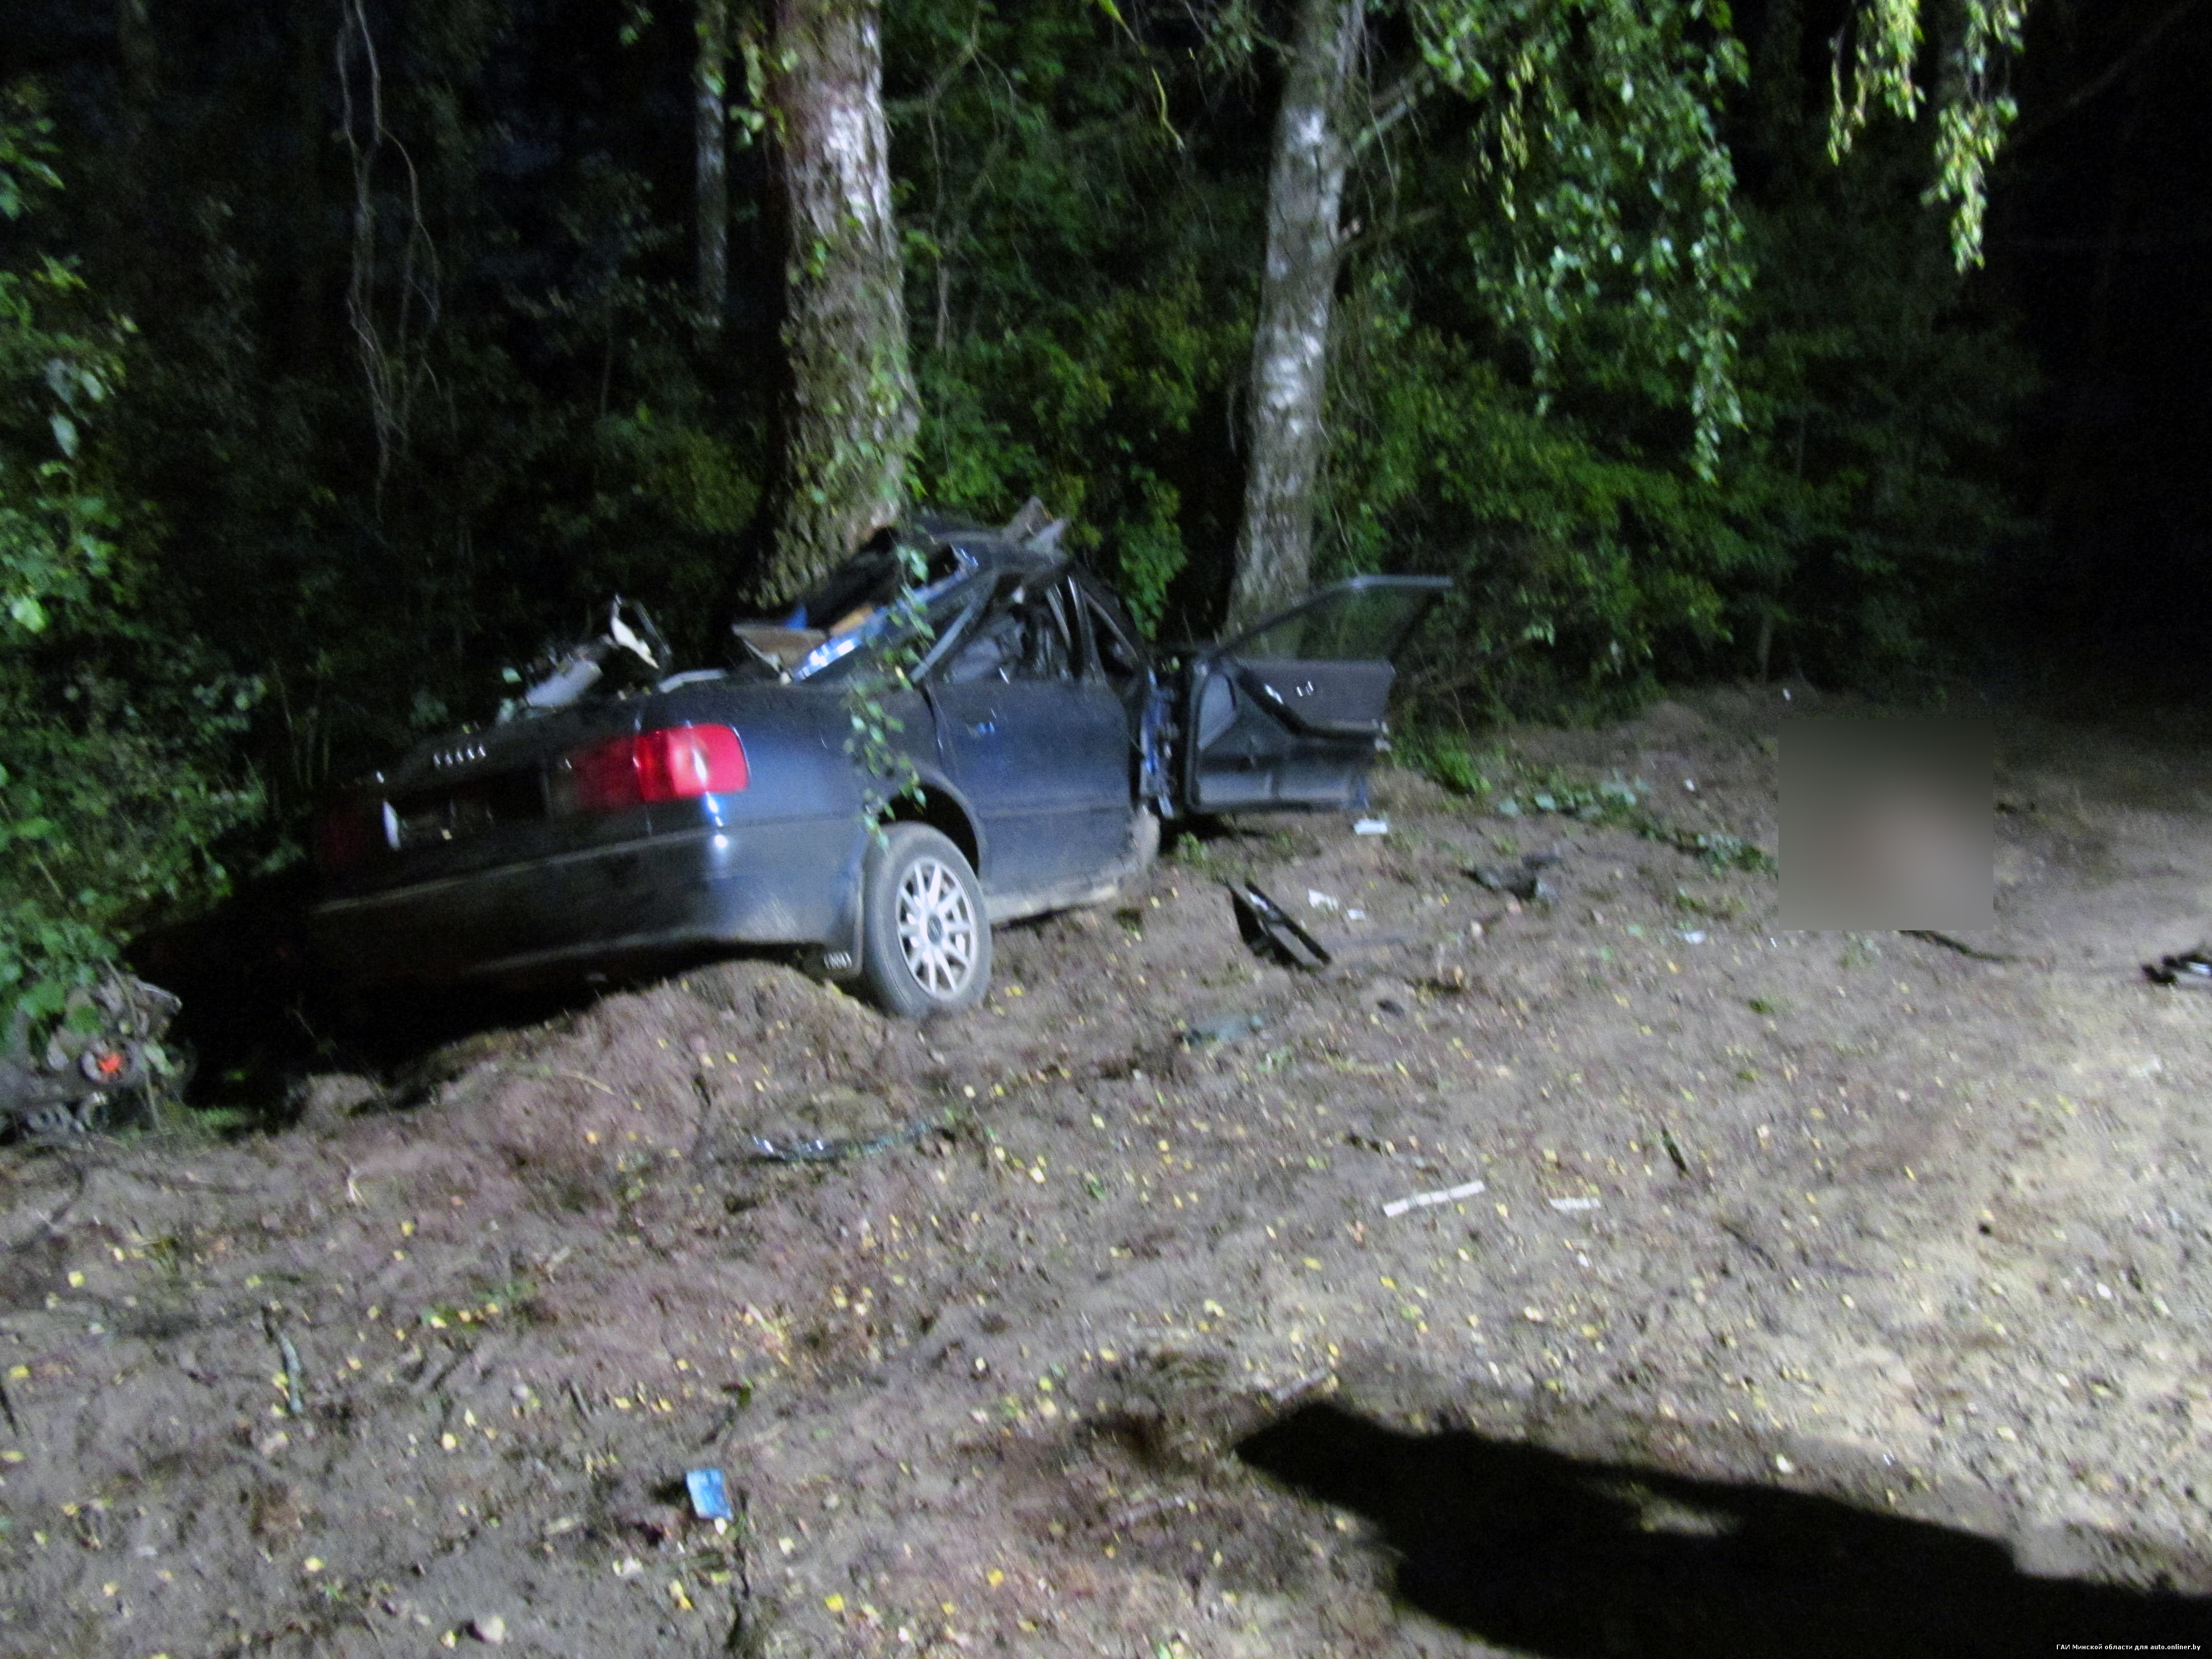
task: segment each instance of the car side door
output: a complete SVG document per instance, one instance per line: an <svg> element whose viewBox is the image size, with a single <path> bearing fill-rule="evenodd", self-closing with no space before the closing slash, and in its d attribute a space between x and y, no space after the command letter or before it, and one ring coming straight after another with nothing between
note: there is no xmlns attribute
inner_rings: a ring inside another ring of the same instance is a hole
<svg viewBox="0 0 2212 1659"><path fill-rule="evenodd" d="M1071 585L1062 576L1011 579L946 653L927 686L945 769L984 821L985 868L977 873L994 897L1031 893L1109 869L1122 856L1132 806L1132 741L1128 714L1110 683L1087 670Z"/></svg>
<svg viewBox="0 0 2212 1659"><path fill-rule="evenodd" d="M1177 777L1184 811L1207 812L1286 807L1346 806L1359 799L1369 769L1387 735L1387 710L1395 671L1391 659L1451 583L1444 578L1366 576L1336 584L1194 658L1186 671L1178 721L1182 734Z"/></svg>

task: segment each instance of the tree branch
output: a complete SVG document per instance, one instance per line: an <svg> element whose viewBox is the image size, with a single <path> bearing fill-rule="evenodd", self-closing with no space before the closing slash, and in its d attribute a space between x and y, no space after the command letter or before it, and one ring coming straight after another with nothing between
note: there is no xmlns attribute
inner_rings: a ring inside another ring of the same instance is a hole
<svg viewBox="0 0 2212 1659"><path fill-rule="evenodd" d="M2171 27L2197 5L2200 0L2180 0L2151 24L2105 69L2035 125L2013 136L2006 147L2014 153L2040 137L2113 86L2126 70Z"/></svg>

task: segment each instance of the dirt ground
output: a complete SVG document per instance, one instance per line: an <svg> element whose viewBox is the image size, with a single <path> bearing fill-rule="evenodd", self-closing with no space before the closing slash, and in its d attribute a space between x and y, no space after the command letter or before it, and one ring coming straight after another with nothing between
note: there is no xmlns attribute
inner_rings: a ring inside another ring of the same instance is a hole
<svg viewBox="0 0 2212 1659"><path fill-rule="evenodd" d="M2198 734L1999 718L1998 926L1962 940L1777 931L1772 875L1717 870L1660 841L1555 816L1503 817L1401 773L1376 779L1389 834L1356 836L1342 817L1260 822L1182 848L1117 905L1004 930L988 1006L957 1023L903 1028L780 966L730 963L447 1047L383 1075L316 1077L291 1127L225 1141L180 1130L0 1155L0 1653L46 1656L394 1655L496 1644L526 1654L1270 1656L1966 1654L2212 1641L2209 995L2148 986L2137 965L2212 927L2212 759ZM1705 695L1602 732L1519 732L1508 745L1523 774L1641 777L1668 819L1774 845L1774 760L1780 689ZM1337 952L1321 974L1260 963L1240 940L1222 880L1254 878ZM1553 897L1511 902L1466 872L1544 849ZM690 1515L684 1474L720 1468L740 1513L722 1529ZM817 1136L890 1145L815 1164L759 1156Z"/></svg>

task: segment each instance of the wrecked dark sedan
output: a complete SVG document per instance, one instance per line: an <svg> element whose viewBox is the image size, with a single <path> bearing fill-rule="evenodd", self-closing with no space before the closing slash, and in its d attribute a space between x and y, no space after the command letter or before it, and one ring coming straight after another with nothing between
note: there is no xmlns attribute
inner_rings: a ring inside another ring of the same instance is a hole
<svg viewBox="0 0 2212 1659"><path fill-rule="evenodd" d="M1104 900L1154 857L1162 818L1232 811L1355 806L1383 737L1394 653L1447 583L1434 579L1365 577L1328 589L1233 641L1169 658L1155 654L1109 589L1057 550L1057 526L1032 535L930 524L872 544L781 620L737 623L727 667L672 672L648 621L617 602L603 638L568 656L492 725L433 739L345 792L323 815L316 842L325 883L309 918L316 955L338 986L355 991L587 976L643 959L738 947L785 947L833 978L859 977L887 1010L914 1018L970 1006L988 986L992 923ZM855 762L855 686L892 684L882 667L906 661L910 685L883 698L911 776L878 775Z"/></svg>

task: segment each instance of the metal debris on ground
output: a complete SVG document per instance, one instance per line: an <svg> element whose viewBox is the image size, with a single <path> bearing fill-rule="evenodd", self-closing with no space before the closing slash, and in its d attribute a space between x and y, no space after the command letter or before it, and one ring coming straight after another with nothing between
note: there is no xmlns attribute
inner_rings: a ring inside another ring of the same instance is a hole
<svg viewBox="0 0 2212 1659"><path fill-rule="evenodd" d="M1478 1179L1447 1188L1421 1193L1385 1203L1382 1206L1384 1217L1394 1218L1415 1209L1453 1202L1481 1194L1486 1188L1485 1182Z"/></svg>
<svg viewBox="0 0 2212 1659"><path fill-rule="evenodd" d="M149 1097L162 1079L175 1081L180 1068L161 1042L182 1005L174 994L130 975L119 973L70 992L40 1053L33 1051L33 1019L27 1003L19 1003L0 1062L0 1130L17 1126L36 1139L67 1139L94 1130L114 1108L136 1097Z"/></svg>
<svg viewBox="0 0 2212 1659"><path fill-rule="evenodd" d="M2162 957L2156 963L2144 963L2143 972L2154 983L2212 990L2212 943L2202 944L2187 951Z"/></svg>
<svg viewBox="0 0 2212 1659"><path fill-rule="evenodd" d="M1330 963L1331 953L1269 896L1249 882L1228 885L1241 936L1254 953L1285 966L1315 971Z"/></svg>
<svg viewBox="0 0 2212 1659"><path fill-rule="evenodd" d="M1475 866L1468 872L1480 886L1526 902L1549 901L1557 898L1556 890L1540 873L1562 863L1561 854L1553 850L1527 854L1515 865L1504 866Z"/></svg>
<svg viewBox="0 0 2212 1659"><path fill-rule="evenodd" d="M778 1142L757 1134L747 1135L746 1139L757 1160L788 1163L815 1163L835 1162L915 1144L939 1126L937 1120L921 1120L882 1135L869 1138L821 1137Z"/></svg>
<svg viewBox="0 0 2212 1659"><path fill-rule="evenodd" d="M694 1516L700 1520L729 1522L734 1514L729 1500L725 1472L718 1468L704 1468L689 1471L684 1479Z"/></svg>

